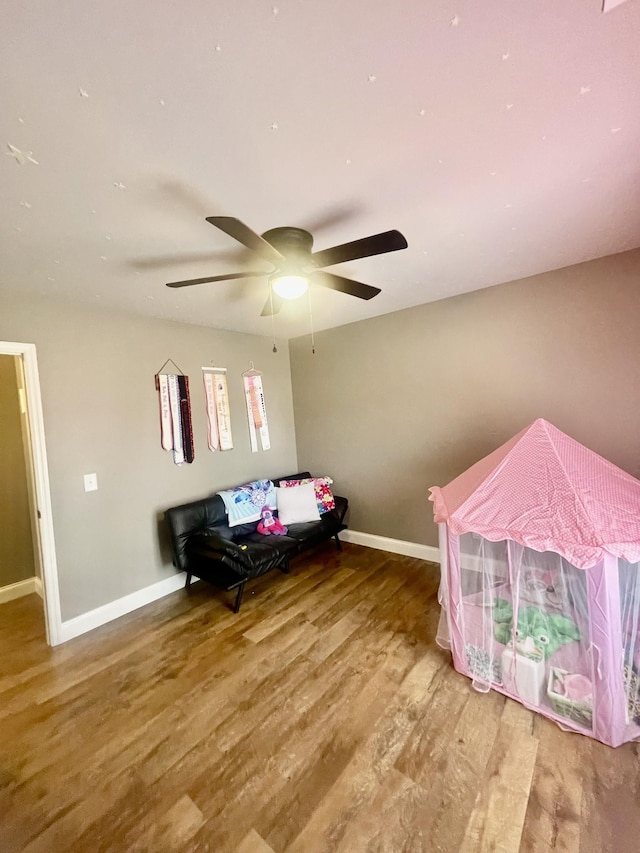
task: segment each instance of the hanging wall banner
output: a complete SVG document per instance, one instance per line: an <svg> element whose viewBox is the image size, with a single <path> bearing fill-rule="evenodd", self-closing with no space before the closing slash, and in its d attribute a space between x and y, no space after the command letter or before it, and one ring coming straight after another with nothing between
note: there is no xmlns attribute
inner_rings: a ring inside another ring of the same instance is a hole
<svg viewBox="0 0 640 853"><path fill-rule="evenodd" d="M252 452L259 452L257 437L259 434L262 450L270 450L270 441L261 375L248 375L244 374L244 383L248 417L251 447Z"/></svg>
<svg viewBox="0 0 640 853"><path fill-rule="evenodd" d="M208 426L208 446L211 451L233 449L233 443L231 429L230 412L225 369L211 369L203 368L203 378L205 390L205 397Z"/></svg>
<svg viewBox="0 0 640 853"><path fill-rule="evenodd" d="M177 377L180 402L180 412L183 449L185 461L189 463L193 462L195 455L193 436L188 376L180 375Z"/></svg>
<svg viewBox="0 0 640 853"><path fill-rule="evenodd" d="M168 375L169 396L173 439L173 457L175 464L180 465L184 464L184 453L182 437L182 431L180 407L180 396L177 375Z"/></svg>
<svg viewBox="0 0 640 853"><path fill-rule="evenodd" d="M173 449L173 436L169 391L168 376L164 374L157 375L160 410L161 430L161 444L163 449L168 451Z"/></svg>
<svg viewBox="0 0 640 853"><path fill-rule="evenodd" d="M219 440L217 424L217 419L214 389L214 382L215 384L214 374L203 369L203 378L205 393L205 404L207 420L207 439L209 449L214 453L219 447Z"/></svg>
<svg viewBox="0 0 640 853"><path fill-rule="evenodd" d="M172 452L174 462L178 465L182 465L185 461L189 463L193 462L194 452L188 377L181 374L156 374L156 385L159 397L161 434L161 444L163 449Z"/></svg>

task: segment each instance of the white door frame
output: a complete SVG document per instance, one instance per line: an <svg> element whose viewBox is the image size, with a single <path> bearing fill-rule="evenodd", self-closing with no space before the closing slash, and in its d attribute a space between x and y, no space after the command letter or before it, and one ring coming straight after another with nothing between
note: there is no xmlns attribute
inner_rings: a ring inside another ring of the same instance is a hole
<svg viewBox="0 0 640 853"><path fill-rule="evenodd" d="M62 643L61 613L53 522L40 385L35 344L0 341L0 354L21 356L23 360L28 419L31 436L31 447L35 484L35 493L39 515L34 522L39 532L46 631L48 644L54 646Z"/></svg>

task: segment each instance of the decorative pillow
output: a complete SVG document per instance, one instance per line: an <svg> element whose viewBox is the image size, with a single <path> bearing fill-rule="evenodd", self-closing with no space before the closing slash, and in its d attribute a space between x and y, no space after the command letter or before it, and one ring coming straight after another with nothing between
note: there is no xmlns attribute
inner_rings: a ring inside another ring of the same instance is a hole
<svg viewBox="0 0 640 853"><path fill-rule="evenodd" d="M262 507L266 506L272 509L276 508L274 484L271 480L259 480L226 490L217 493L223 500L228 517L228 526L232 527L260 520Z"/></svg>
<svg viewBox="0 0 640 853"><path fill-rule="evenodd" d="M306 484L313 483L319 513L322 514L330 510L335 509L335 500L330 487L333 482L332 478L328 477L321 477L319 478L308 478L296 480L285 480L280 482L280 486L286 488L290 488Z"/></svg>
<svg viewBox="0 0 640 853"><path fill-rule="evenodd" d="M278 515L280 522L285 525L315 521L319 520L320 514L317 506L315 493L313 484L309 483L287 488L276 488Z"/></svg>

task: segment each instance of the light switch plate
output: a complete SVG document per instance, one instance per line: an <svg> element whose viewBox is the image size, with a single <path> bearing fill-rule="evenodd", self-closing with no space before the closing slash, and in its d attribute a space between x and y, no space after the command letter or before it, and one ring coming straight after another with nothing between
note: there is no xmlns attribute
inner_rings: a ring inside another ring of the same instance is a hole
<svg viewBox="0 0 640 853"><path fill-rule="evenodd" d="M84 488L85 492L94 491L98 489L97 476L96 472L89 474L84 474Z"/></svg>

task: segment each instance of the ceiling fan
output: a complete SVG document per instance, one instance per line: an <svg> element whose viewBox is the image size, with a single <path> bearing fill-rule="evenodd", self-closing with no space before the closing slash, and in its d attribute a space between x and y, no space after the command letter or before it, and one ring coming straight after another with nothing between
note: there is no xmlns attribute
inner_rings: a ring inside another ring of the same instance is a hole
<svg viewBox="0 0 640 853"><path fill-rule="evenodd" d="M206 220L253 251L258 257L272 264L274 268L271 272L257 271L240 272L167 283L168 287L176 288L214 282L268 275L270 288L269 297L260 315L266 317L279 311L285 299L294 299L303 294L311 283L339 291L368 301L380 292L378 288L331 273L322 271L324 267L407 248L407 241L399 231L391 230L317 252L312 252L313 240L312 234L302 228L282 227L269 230L260 236L235 217L213 216Z"/></svg>

